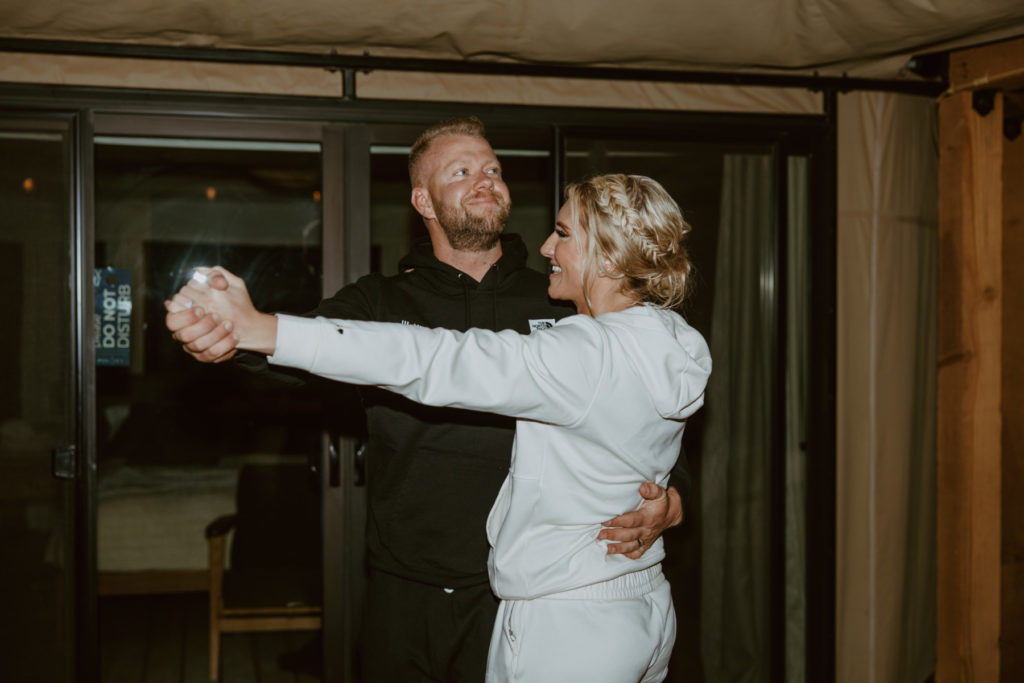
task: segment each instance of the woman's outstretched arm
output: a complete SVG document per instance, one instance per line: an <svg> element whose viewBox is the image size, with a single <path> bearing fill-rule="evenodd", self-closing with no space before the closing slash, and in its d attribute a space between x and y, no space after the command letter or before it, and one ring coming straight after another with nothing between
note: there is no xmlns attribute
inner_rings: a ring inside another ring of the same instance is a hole
<svg viewBox="0 0 1024 683"><path fill-rule="evenodd" d="M554 328L531 335L474 329L462 332L389 323L332 320L268 315L256 310L241 279L218 266L208 270L222 275L230 282L227 290L212 288L203 280L192 280L173 297L172 305L200 307L232 322L238 348L267 354L271 363L303 370L337 381L385 388L427 405L459 407L560 424L572 424L587 412L605 366L603 336L593 319L579 315Z"/></svg>

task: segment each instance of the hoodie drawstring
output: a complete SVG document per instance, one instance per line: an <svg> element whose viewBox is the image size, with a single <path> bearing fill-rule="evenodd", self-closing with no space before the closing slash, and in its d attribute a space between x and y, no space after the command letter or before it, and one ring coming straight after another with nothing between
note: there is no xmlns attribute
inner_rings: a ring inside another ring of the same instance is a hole
<svg viewBox="0 0 1024 683"><path fill-rule="evenodd" d="M471 303L471 296L470 287L467 278L464 273L458 272L457 276L462 285L464 301L464 329L470 328L472 310ZM490 329L493 331L498 331L497 312L497 287L499 268L498 263L493 263L491 268L495 273L494 282L494 286L490 288L491 300L492 323Z"/></svg>
<svg viewBox="0 0 1024 683"><path fill-rule="evenodd" d="M469 287L464 274L460 272L458 274L458 278L461 283L463 288L464 306L464 322L463 329L469 329L471 317L471 308Z"/></svg>
<svg viewBox="0 0 1024 683"><path fill-rule="evenodd" d="M499 332L497 320L497 286L500 280L499 275L500 275L498 262L496 262L491 266L495 272L494 285L491 289L492 317L492 325L491 330Z"/></svg>

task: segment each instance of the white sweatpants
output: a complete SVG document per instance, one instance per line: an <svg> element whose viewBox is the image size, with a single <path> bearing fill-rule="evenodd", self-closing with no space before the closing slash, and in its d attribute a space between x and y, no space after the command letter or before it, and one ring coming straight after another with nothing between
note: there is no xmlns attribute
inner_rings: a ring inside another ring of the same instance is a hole
<svg viewBox="0 0 1024 683"><path fill-rule="evenodd" d="M676 633L676 622L669 584L662 574L660 564L650 568L587 587L530 600L502 600L491 638L485 683L653 683L665 680Z"/></svg>

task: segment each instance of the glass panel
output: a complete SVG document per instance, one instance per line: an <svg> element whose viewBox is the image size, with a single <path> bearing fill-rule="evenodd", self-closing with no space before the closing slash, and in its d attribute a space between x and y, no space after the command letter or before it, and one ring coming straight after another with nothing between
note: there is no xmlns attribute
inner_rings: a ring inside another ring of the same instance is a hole
<svg viewBox="0 0 1024 683"><path fill-rule="evenodd" d="M320 576L319 486L309 467L320 454L320 404L312 395L266 385L231 364L202 365L186 355L165 329L163 301L184 283L195 266L220 264L245 279L256 306L265 311L303 311L320 298L322 271L319 144L100 137L95 146L97 330L97 554L103 679L145 680L143 667L182 670L184 679L207 672L208 557L205 530L215 519L237 512L238 518L227 553L230 570L236 578L266 576L263 597L287 589L282 601L319 604ZM257 680L295 657L303 643L315 642L310 634L289 637L241 633L224 636L220 659L242 680ZM319 655L309 648L308 657L292 664L319 669Z"/></svg>
<svg viewBox="0 0 1024 683"><path fill-rule="evenodd" d="M773 448L779 392L775 343L778 327L776 318L777 184L771 147L764 145L729 145L703 142L600 139L566 136L566 178L571 182L597 173L620 172L652 176L676 199L692 229L687 245L696 270L691 296L681 312L708 339L715 367L707 391L706 405L688 424L683 448L694 485L687 498L685 527L666 535L667 555L664 566L676 600L678 632L671 668L681 680L714 683L739 680L767 683L771 677L774 626L781 616L770 614L781 585L775 585L773 545L773 527L778 524L772 481Z"/></svg>
<svg viewBox="0 0 1024 683"><path fill-rule="evenodd" d="M392 146L373 146L371 152L371 271L391 275L397 273L399 260L407 254L415 242L429 239L422 219L410 204L411 187L408 172L408 147ZM553 229L550 182L551 159L548 151L504 148L499 146L495 150L502 165L503 176L508 186L512 200L512 208L506 232L520 234L529 250L528 266L541 271L547 270L547 261L539 253L540 246Z"/></svg>
<svg viewBox="0 0 1024 683"><path fill-rule="evenodd" d="M71 246L68 133L63 127L51 129L0 119L0 230L0 286L5 294L5 333L0 336L0 490L0 542L4 559L0 564L0 585L5 586L4 624L5 676L11 680L72 681L74 637L71 625L74 566L73 480L52 477L51 451L75 444L73 359L70 262Z"/></svg>

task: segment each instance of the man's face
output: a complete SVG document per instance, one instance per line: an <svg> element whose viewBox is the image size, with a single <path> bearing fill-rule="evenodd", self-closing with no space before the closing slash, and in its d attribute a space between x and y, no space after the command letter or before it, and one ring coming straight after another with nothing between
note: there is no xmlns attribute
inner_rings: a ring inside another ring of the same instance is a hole
<svg viewBox="0 0 1024 683"><path fill-rule="evenodd" d="M488 142L478 138L459 136L450 136L436 140L423 159L424 166L423 183L429 194L436 218L453 248L462 251L483 251L495 246L507 222L511 203L508 189L501 176L501 166Z"/></svg>

